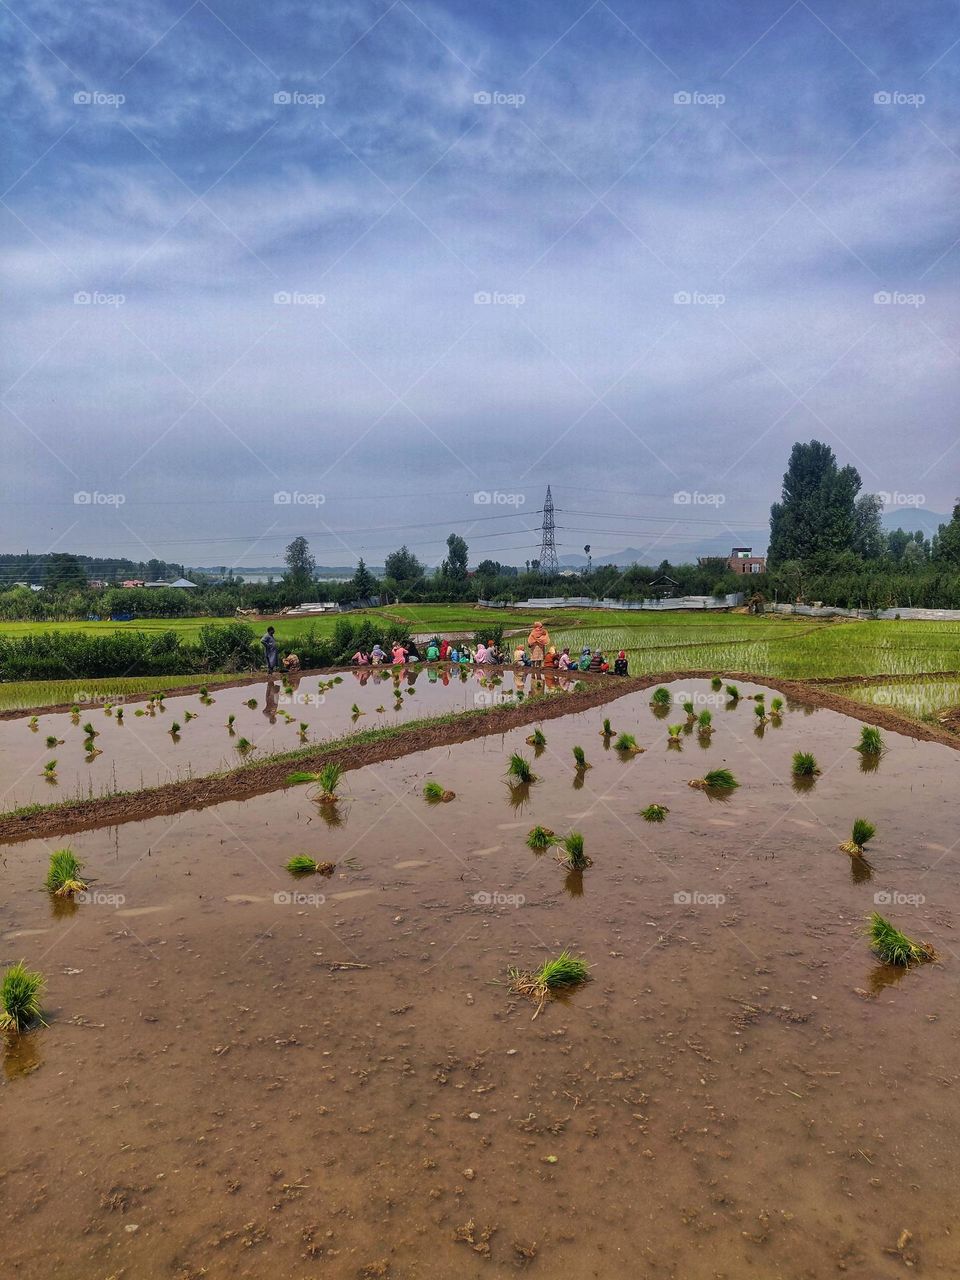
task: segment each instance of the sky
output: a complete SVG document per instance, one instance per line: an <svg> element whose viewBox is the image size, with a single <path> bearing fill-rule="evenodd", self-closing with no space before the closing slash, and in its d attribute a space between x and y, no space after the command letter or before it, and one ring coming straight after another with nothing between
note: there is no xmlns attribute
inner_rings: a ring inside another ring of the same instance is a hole
<svg viewBox="0 0 960 1280"><path fill-rule="evenodd" d="M477 4L367 0L325 4L14 0L0 8L6 62L1 227L4 240L0 551L68 551L209 565L271 565L301 532L321 564L378 563L402 541L436 564L453 529L467 538L472 564L487 557L518 564L537 555L544 488L552 484L560 553L637 548L649 564L763 534L794 440L824 439L891 508L950 510L959 489L957 301L960 19L950 3L617 3Z"/></svg>

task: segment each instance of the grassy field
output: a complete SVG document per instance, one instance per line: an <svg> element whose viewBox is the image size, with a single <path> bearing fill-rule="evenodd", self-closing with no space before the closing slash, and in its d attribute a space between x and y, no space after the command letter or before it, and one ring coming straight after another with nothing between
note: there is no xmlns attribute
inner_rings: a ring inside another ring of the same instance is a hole
<svg viewBox="0 0 960 1280"><path fill-rule="evenodd" d="M77 704L82 708L101 704L112 698L169 689L191 683L204 683L211 685L236 678L229 675L217 676L176 675L172 676L155 676L78 679L47 681L28 681L0 683L0 710L11 710L65 704Z"/></svg>
<svg viewBox="0 0 960 1280"><path fill-rule="evenodd" d="M627 651L632 675L684 669L752 672L759 675L805 678L960 672L960 623L891 621L875 622L824 622L807 619L716 613L614 613L602 610L568 610L543 615L554 643L577 654L584 645L614 656L619 649ZM414 633L481 631L487 623L524 633L537 616L521 610L488 611L461 605L398 606L346 616L384 621L404 620ZM73 700L79 682L92 694L131 692L186 682L191 678L173 676L160 679L64 681L0 686L0 707L21 707ZM152 632L174 629L189 638L210 619L145 620L132 623L0 623L0 635L21 635L59 629L106 631L126 628ZM313 626L319 635L332 634L338 614L316 618L280 619L275 624L281 647L295 647L297 637ZM932 689L928 697L918 693L915 704L925 709L945 691ZM251 623L258 635L266 624Z"/></svg>

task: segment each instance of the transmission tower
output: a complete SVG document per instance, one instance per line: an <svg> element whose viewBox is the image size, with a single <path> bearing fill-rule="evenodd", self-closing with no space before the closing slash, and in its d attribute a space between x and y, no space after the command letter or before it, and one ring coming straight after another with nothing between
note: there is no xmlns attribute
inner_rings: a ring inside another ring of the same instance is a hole
<svg viewBox="0 0 960 1280"><path fill-rule="evenodd" d="M558 562L555 541L554 506L550 487L548 484L543 510L542 539L539 560L539 566L541 574L548 575L556 574L558 570Z"/></svg>

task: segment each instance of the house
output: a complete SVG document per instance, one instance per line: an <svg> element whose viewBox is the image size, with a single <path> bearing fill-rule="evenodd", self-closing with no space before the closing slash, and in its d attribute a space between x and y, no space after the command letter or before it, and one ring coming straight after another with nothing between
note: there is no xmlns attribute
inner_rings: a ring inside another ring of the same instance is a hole
<svg viewBox="0 0 960 1280"><path fill-rule="evenodd" d="M182 577L171 582L163 581L150 581L140 584L149 589L164 588L195 589L198 585Z"/></svg>
<svg viewBox="0 0 960 1280"><path fill-rule="evenodd" d="M107 588L108 584L106 581L99 579L89 579L87 583L88 588L98 590Z"/></svg>
<svg viewBox="0 0 960 1280"><path fill-rule="evenodd" d="M762 556L753 556L751 547L733 547L727 565L730 571L740 574L758 574L766 572L766 558Z"/></svg>
<svg viewBox="0 0 960 1280"><path fill-rule="evenodd" d="M120 584L122 588L128 589L143 588L146 584L144 580L134 579L130 579L124 580Z"/></svg>
<svg viewBox="0 0 960 1280"><path fill-rule="evenodd" d="M663 599L676 597L679 593L680 583L668 575L663 574L648 584L649 588L653 594L653 598L658 598Z"/></svg>

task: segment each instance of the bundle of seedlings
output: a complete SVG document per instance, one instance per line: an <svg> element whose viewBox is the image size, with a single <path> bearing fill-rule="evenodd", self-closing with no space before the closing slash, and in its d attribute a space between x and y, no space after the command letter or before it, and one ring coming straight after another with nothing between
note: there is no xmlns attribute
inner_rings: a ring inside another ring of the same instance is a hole
<svg viewBox="0 0 960 1280"><path fill-rule="evenodd" d="M248 708L253 709L257 707L258 703L256 697L252 697L247 700L245 704Z"/></svg>
<svg viewBox="0 0 960 1280"><path fill-rule="evenodd" d="M606 717L603 721L603 725L599 735L607 739L613 736L614 732L612 728L610 719Z"/></svg>
<svg viewBox="0 0 960 1280"><path fill-rule="evenodd" d="M858 818L853 821L851 839L840 844L839 848L852 856L860 857L864 855L866 845L876 833L876 827L864 818Z"/></svg>
<svg viewBox="0 0 960 1280"><path fill-rule="evenodd" d="M171 736L175 738L179 736L181 728L180 724L174 720L171 725L168 731Z"/></svg>
<svg viewBox="0 0 960 1280"><path fill-rule="evenodd" d="M537 1000L538 1006L533 1016L534 1020L538 1017L549 995L576 987L589 979L588 965L565 950L554 959L546 962L536 972L527 972L512 968L508 970L511 991Z"/></svg>
<svg viewBox="0 0 960 1280"><path fill-rule="evenodd" d="M822 773L813 753L796 751L792 759L792 773L795 778L802 778L811 779Z"/></svg>
<svg viewBox="0 0 960 1280"><path fill-rule="evenodd" d="M431 780L424 784L423 791L423 796L428 802L434 804L451 802L455 797L455 792L446 789L438 782Z"/></svg>
<svg viewBox="0 0 960 1280"><path fill-rule="evenodd" d="M625 732L621 732L613 744L615 750L625 756L637 754L643 752L645 749L639 746L634 736Z"/></svg>
<svg viewBox="0 0 960 1280"><path fill-rule="evenodd" d="M674 724L668 726L668 747L682 748L682 736L684 724Z"/></svg>
<svg viewBox="0 0 960 1280"><path fill-rule="evenodd" d="M696 720L697 716L694 704L691 700L687 700L682 703L682 708L686 714L688 723L692 724Z"/></svg>
<svg viewBox="0 0 960 1280"><path fill-rule="evenodd" d="M35 715L29 718L28 723L28 728L32 731L37 731L39 726L39 717Z"/></svg>
<svg viewBox="0 0 960 1280"><path fill-rule="evenodd" d="M784 705L783 699L779 697L774 697L771 702L770 706L771 718L775 720L781 718Z"/></svg>
<svg viewBox="0 0 960 1280"><path fill-rule="evenodd" d="M234 727L236 719L236 715L232 713L228 715L228 719L226 723L226 726L231 734L235 731Z"/></svg>
<svg viewBox="0 0 960 1280"><path fill-rule="evenodd" d="M547 740L541 729L537 728L534 732L525 739L526 743L538 749L542 749L546 746Z"/></svg>
<svg viewBox="0 0 960 1280"><path fill-rule="evenodd" d="M663 821L669 810L665 805L654 803L647 806L640 811L640 815L648 822L653 822L658 823Z"/></svg>
<svg viewBox="0 0 960 1280"><path fill-rule="evenodd" d="M82 865L70 848L66 847L51 853L45 884L48 891L59 897L67 897L86 890L87 885L80 876Z"/></svg>
<svg viewBox="0 0 960 1280"><path fill-rule="evenodd" d="M185 723L197 717L198 713L192 712L185 709L184 716Z"/></svg>
<svg viewBox="0 0 960 1280"><path fill-rule="evenodd" d="M51 781L56 781L57 758L52 758L43 765L42 776Z"/></svg>
<svg viewBox="0 0 960 1280"><path fill-rule="evenodd" d="M767 717L765 704L761 702L756 702L754 709L754 713L759 725L764 725L767 721Z"/></svg>
<svg viewBox="0 0 960 1280"><path fill-rule="evenodd" d="M701 778L690 780L688 786L710 792L729 792L739 787L739 783L731 771L725 767L709 771Z"/></svg>
<svg viewBox="0 0 960 1280"><path fill-rule="evenodd" d="M236 750L243 754L247 753L254 749L254 744L244 736L241 736L236 743Z"/></svg>
<svg viewBox="0 0 960 1280"><path fill-rule="evenodd" d="M29 1029L35 1022L43 1023L41 1000L46 981L39 972L29 972L21 961L7 969L0 980L0 1031L22 1033Z"/></svg>
<svg viewBox="0 0 960 1280"><path fill-rule="evenodd" d="M517 783L528 784L536 781L537 777L533 772L530 762L520 754L515 752L511 754L508 764L507 771L508 777Z"/></svg>
<svg viewBox="0 0 960 1280"><path fill-rule="evenodd" d="M934 960L936 956L934 949L930 944L912 940L876 911L869 916L865 932L869 938L871 947L884 963L907 968L910 964Z"/></svg>
<svg viewBox="0 0 960 1280"><path fill-rule="evenodd" d="M286 870L297 877L313 874L328 876L332 875L335 869L335 864L327 861L317 861L306 855L295 855L286 863Z"/></svg>
<svg viewBox="0 0 960 1280"><path fill-rule="evenodd" d="M725 691L728 697L734 702L740 701L741 693L736 685L729 684L725 686Z"/></svg>
<svg viewBox="0 0 960 1280"><path fill-rule="evenodd" d="M306 741L309 727L308 722L299 722L299 739L302 743Z"/></svg>
<svg viewBox="0 0 960 1280"><path fill-rule="evenodd" d="M58 746L64 744L64 740L58 738L54 735L48 735L46 738L46 745L47 749L53 749Z"/></svg>
<svg viewBox="0 0 960 1280"><path fill-rule="evenodd" d="M697 720L697 731L699 736L705 738L709 737L713 733L712 714L710 710L706 709L699 713Z"/></svg>
<svg viewBox="0 0 960 1280"><path fill-rule="evenodd" d="M354 721L359 717L364 714L359 707L358 704L354 703L351 708L351 717Z"/></svg>
<svg viewBox="0 0 960 1280"><path fill-rule="evenodd" d="M659 686L654 691L651 698L651 705L655 708L669 708L672 704L672 696L669 689L664 686Z"/></svg>
<svg viewBox="0 0 960 1280"><path fill-rule="evenodd" d="M537 852L542 852L554 844L557 838L555 832L551 829L536 825L528 834L526 841L528 847Z"/></svg>
<svg viewBox="0 0 960 1280"><path fill-rule="evenodd" d="M123 721L124 713L124 707L119 707L116 711L116 719L119 724Z"/></svg>
<svg viewBox="0 0 960 1280"><path fill-rule="evenodd" d="M863 756L879 757L884 747L882 735L878 727L872 726L862 726L860 740L855 749Z"/></svg>
<svg viewBox="0 0 960 1280"><path fill-rule="evenodd" d="M561 864L569 870L580 871L593 865L592 859L585 853L583 836L581 832L572 831L559 842L563 853L558 849L557 857Z"/></svg>
<svg viewBox="0 0 960 1280"><path fill-rule="evenodd" d="M311 784L313 788L313 798L324 804L333 804L339 800L337 793L344 771L339 762L327 762L318 772L306 772L302 771L291 773L286 780L288 785Z"/></svg>
<svg viewBox="0 0 960 1280"><path fill-rule="evenodd" d="M586 760L584 749L580 746L574 746L572 750L574 758L576 770L582 772L592 767Z"/></svg>
<svg viewBox="0 0 960 1280"><path fill-rule="evenodd" d="M88 722L82 726L84 734L87 739L92 739L99 736L99 732L95 730L91 722Z"/></svg>
<svg viewBox="0 0 960 1280"><path fill-rule="evenodd" d="M719 691L722 687L723 683L722 678L718 676L714 676L711 680L711 688L715 691Z"/></svg>

